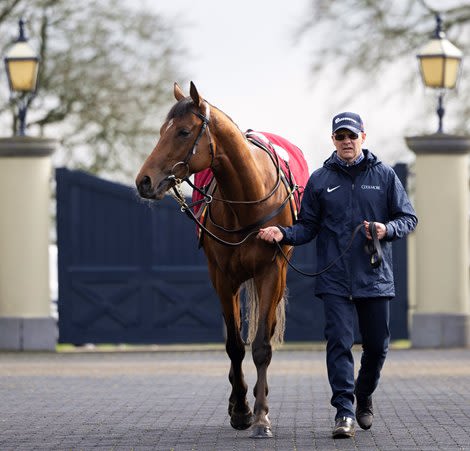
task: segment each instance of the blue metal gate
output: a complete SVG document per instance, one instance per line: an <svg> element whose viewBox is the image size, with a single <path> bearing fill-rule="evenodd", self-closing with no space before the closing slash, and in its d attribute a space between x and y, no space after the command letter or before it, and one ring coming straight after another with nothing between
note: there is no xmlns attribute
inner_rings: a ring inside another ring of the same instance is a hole
<svg viewBox="0 0 470 451"><path fill-rule="evenodd" d="M183 215L173 200L169 197L155 205L139 200L133 188L103 180L82 172L61 168L56 170L59 297L59 343L185 343L219 342L223 340L224 330L220 306L209 279L204 253L197 246L194 224ZM315 280L288 271L289 299L287 314L286 341L302 341L323 340L323 318L321 301L313 296ZM397 275L397 296L392 304L392 333L394 339L407 338L406 240L395 242L394 256ZM295 248L293 262L305 271L314 272L314 248L310 244ZM406 173L405 167L395 169L402 179Z"/></svg>

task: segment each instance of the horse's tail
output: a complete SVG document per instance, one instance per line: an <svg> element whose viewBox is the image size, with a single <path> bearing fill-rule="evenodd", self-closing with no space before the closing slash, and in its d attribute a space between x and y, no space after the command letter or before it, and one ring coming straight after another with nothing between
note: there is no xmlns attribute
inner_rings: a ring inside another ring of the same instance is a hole
<svg viewBox="0 0 470 451"><path fill-rule="evenodd" d="M246 313L245 318L248 323L247 343L252 344L256 336L259 312L259 299L254 281L253 279L249 279L242 285L245 295L245 301ZM287 298L288 290L286 288L276 308L276 325L274 333L271 339L271 343L273 347L282 345L284 341L284 337L286 318L285 308L287 303Z"/></svg>

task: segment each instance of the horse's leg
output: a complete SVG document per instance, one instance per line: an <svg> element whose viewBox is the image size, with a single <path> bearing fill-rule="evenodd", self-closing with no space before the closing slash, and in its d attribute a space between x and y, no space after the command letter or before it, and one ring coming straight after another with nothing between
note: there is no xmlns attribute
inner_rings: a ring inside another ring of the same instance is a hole
<svg viewBox="0 0 470 451"><path fill-rule="evenodd" d="M277 270L273 267L263 275L255 278L255 282L259 298L259 314L257 330L255 338L252 344L252 352L253 358L257 371L257 381L254 388L255 405L254 406L254 420L252 428L252 438L272 438L271 423L268 417L269 408L267 397L268 393L267 374L268 367L271 361L272 353L271 339L274 333L276 322L276 307L284 292L285 286L285 276L286 270L285 265L281 266L277 266Z"/></svg>
<svg viewBox="0 0 470 451"><path fill-rule="evenodd" d="M225 321L227 332L226 351L231 361L231 365L229 375L229 380L232 386L232 391L229 398L229 408L230 422L233 428L238 429L246 429L250 427L253 421L253 415L246 398L248 387L245 381L242 366L242 362L245 356L245 346L241 336L241 324L240 313L239 294L237 294L233 303L233 310L224 314Z"/></svg>
<svg viewBox="0 0 470 451"><path fill-rule="evenodd" d="M221 302L226 329L227 336L226 343L226 351L231 361L231 365L229 375L229 380L232 386L232 391L229 398L228 412L230 416L230 423L233 428L238 429L246 429L251 426L253 419L253 415L249 406L246 396L248 388L244 378L244 374L242 370L242 362L245 356L245 346L241 336L241 322L239 290L234 293L230 283L221 272L217 271L212 274L215 287Z"/></svg>

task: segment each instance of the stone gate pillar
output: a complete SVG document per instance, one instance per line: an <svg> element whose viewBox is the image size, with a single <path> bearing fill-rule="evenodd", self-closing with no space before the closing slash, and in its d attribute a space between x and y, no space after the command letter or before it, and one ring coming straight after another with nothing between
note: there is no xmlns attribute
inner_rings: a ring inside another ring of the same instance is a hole
<svg viewBox="0 0 470 451"><path fill-rule="evenodd" d="M470 346L469 256L469 168L468 153L470 149L470 137L463 137L439 133L431 135L406 138L407 145L416 155L415 169L416 179L415 205L419 221L415 234L416 242L416 308L412 316L410 336L413 347L439 347Z"/></svg>
<svg viewBox="0 0 470 451"><path fill-rule="evenodd" d="M48 254L50 223L50 193L51 157L56 144L54 140L21 136L0 139L0 350L55 350L57 339L57 327L55 319L50 314L49 264Z"/></svg>

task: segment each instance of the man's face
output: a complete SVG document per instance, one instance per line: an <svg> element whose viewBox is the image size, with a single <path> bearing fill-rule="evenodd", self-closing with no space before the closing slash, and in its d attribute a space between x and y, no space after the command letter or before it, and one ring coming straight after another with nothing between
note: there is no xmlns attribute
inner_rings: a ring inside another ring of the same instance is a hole
<svg viewBox="0 0 470 451"><path fill-rule="evenodd" d="M337 151L337 155L344 161L348 163L352 163L357 159L360 154L362 150L362 145L367 135L363 132L358 135L347 129L343 128L338 130L332 134L332 140L335 147Z"/></svg>

